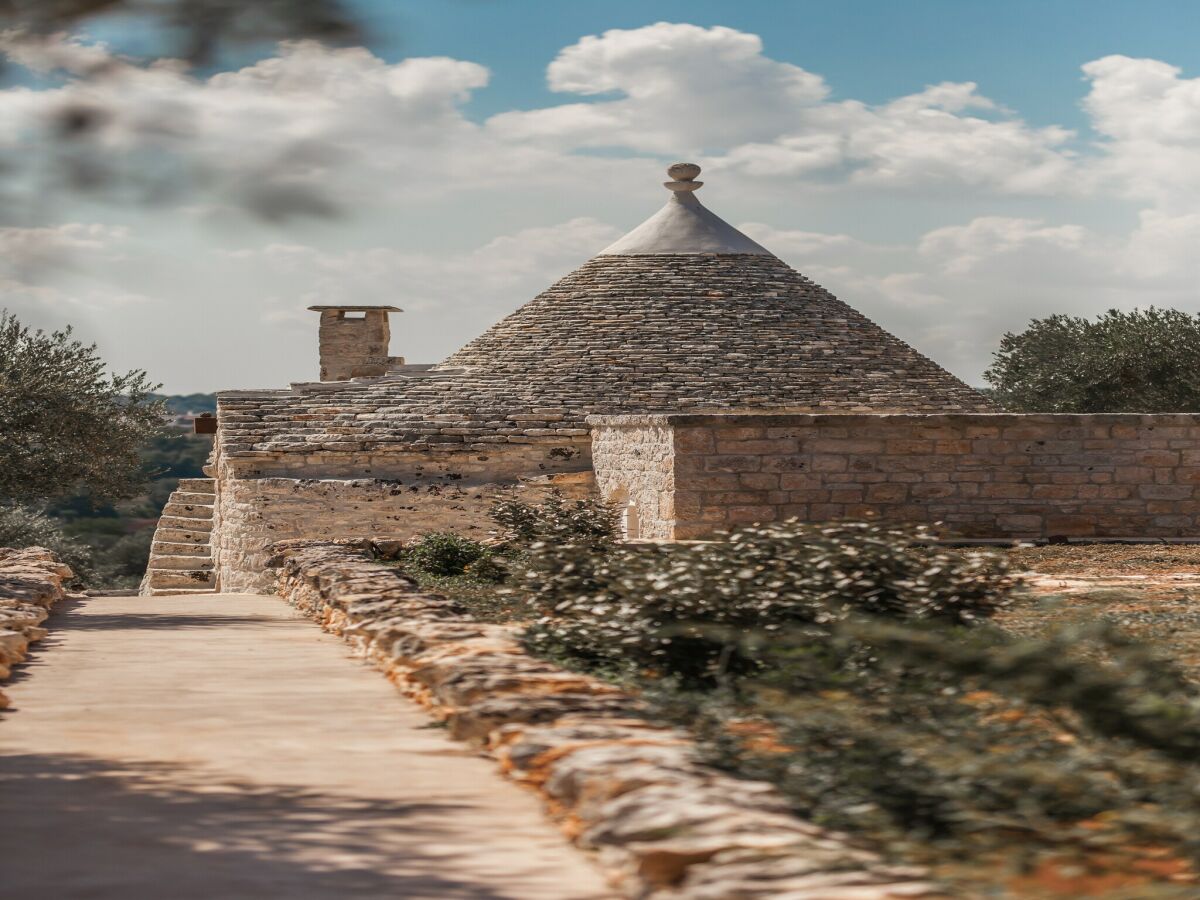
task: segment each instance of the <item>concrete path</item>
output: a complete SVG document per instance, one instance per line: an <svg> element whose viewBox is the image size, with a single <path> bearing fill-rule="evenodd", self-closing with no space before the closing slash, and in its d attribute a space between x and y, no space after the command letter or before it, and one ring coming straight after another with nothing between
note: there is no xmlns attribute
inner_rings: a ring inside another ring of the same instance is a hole
<svg viewBox="0 0 1200 900"><path fill-rule="evenodd" d="M526 900L612 897L594 867L545 820L534 797L500 778L493 764L448 738L374 670L349 657L346 646L275 598L243 595L196 595L146 598L97 598L61 605L48 623L52 632L6 686L14 707L0 717L0 894L7 897L235 900L242 898L473 898Z"/></svg>

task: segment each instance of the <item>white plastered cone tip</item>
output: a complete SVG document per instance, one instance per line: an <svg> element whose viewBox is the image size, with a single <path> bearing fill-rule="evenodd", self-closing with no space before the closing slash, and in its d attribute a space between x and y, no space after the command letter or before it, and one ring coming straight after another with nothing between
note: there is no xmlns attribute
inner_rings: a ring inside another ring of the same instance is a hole
<svg viewBox="0 0 1200 900"><path fill-rule="evenodd" d="M695 163L675 163L666 171L670 179L663 184L671 193L670 199L660 211L603 251L598 255L739 254L772 255L769 251L709 210L696 198L695 193L704 183L695 180L702 170Z"/></svg>

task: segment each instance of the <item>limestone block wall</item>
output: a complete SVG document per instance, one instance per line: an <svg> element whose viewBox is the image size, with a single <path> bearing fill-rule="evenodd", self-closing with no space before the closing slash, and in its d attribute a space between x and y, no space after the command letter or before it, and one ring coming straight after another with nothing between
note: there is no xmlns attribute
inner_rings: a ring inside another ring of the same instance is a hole
<svg viewBox="0 0 1200 900"><path fill-rule="evenodd" d="M345 451L329 444L314 444L307 453L259 451L229 453L224 445L218 445L217 455L221 462L221 471L230 477L245 478L277 477L292 478L319 477L352 479L381 478L406 482L480 482L517 479L534 475L590 470L591 438L584 435L577 437L560 437L546 443L502 443L487 445L482 449L464 449L462 445L433 445L418 449L390 444L377 439L375 449Z"/></svg>
<svg viewBox="0 0 1200 900"><path fill-rule="evenodd" d="M592 457L598 492L621 512L623 529L627 538L636 539L667 540L672 537L670 523L675 520L673 487L674 433L671 427L648 424L643 426L624 428L612 427L598 430L593 437Z"/></svg>
<svg viewBox="0 0 1200 900"><path fill-rule="evenodd" d="M407 457L407 469L396 459L389 459L385 477L343 478L313 467L302 477L261 476L247 472L245 460L219 460L213 550L219 591L270 592L274 577L266 568L270 544L281 540L350 538L407 539L436 530L451 530L480 538L488 536L492 525L486 513L497 499L514 496L535 501L556 489L570 497L588 496L595 484L585 456L530 456L531 447L518 446L482 454L395 454ZM356 464L370 471L368 459Z"/></svg>
<svg viewBox="0 0 1200 900"><path fill-rule="evenodd" d="M607 498L622 490L632 497L658 491L659 503L643 507L642 532L674 539L704 538L734 525L797 518L806 521L864 519L941 525L943 533L970 538L1078 536L1083 537L1200 537L1200 415L790 414L786 415L678 415L593 417L597 480ZM674 461L667 476L647 465L644 447L670 441ZM660 510L653 522L645 512Z"/></svg>

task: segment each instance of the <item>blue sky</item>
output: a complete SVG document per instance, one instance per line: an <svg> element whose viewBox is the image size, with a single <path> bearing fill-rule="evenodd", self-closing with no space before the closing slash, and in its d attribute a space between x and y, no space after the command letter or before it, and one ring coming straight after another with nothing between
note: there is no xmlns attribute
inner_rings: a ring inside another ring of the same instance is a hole
<svg viewBox="0 0 1200 900"><path fill-rule="evenodd" d="M1195 310L1200 278L1200 4L1179 2L779 2L613 2L353 0L368 18L369 47L337 49L308 45L238 49L204 72L122 58L162 51L162 35L129 19L96 22L85 33L41 44L9 43L10 76L0 93L0 241L0 302L39 327L72 324L120 366L146 368L172 391L275 386L312 377L316 358L312 303L391 303L406 309L393 328L393 352L418 362L438 360L639 223L666 199L660 185L666 164L687 156L705 167L703 201L785 260L970 382L977 384L1001 335L1041 316L1153 304ZM97 109L102 123L89 143L53 141L45 124L69 104ZM92 194L60 189L64 172L90 176L97 165L105 176Z"/></svg>
<svg viewBox="0 0 1200 900"><path fill-rule="evenodd" d="M616 28L631 29L662 21L727 26L762 36L766 53L825 75L836 95L878 102L942 81L977 81L989 96L1018 110L1032 123L1087 127L1078 105L1085 89L1078 70L1084 62L1114 53L1170 59L1197 75L1191 62L1200 60L1200 4L1189 0L1002 0L691 0L437 0L353 0L381 37L371 44L388 60L407 55L448 55L482 62L497 72L494 81L470 106L477 115L562 101L545 86L544 67L560 49L582 36Z"/></svg>

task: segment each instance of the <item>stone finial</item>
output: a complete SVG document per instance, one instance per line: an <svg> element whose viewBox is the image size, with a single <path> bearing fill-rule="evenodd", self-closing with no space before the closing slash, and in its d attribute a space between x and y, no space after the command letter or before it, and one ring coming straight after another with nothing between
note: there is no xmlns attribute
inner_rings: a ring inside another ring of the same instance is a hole
<svg viewBox="0 0 1200 900"><path fill-rule="evenodd" d="M701 172L701 167L693 163L686 163L682 162L673 164L668 168L667 173L672 180L664 183L665 187L674 192L692 192L699 189L704 183L694 180Z"/></svg>

